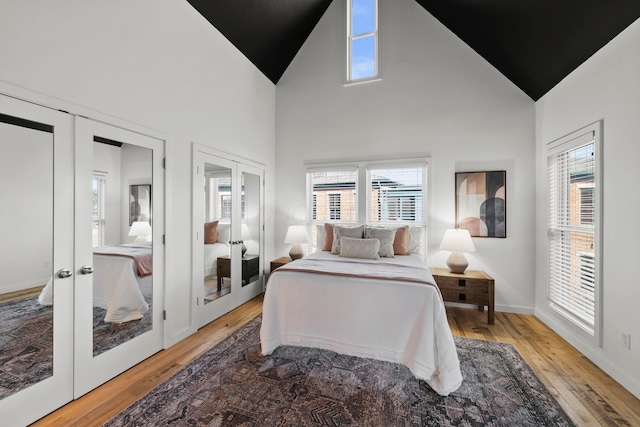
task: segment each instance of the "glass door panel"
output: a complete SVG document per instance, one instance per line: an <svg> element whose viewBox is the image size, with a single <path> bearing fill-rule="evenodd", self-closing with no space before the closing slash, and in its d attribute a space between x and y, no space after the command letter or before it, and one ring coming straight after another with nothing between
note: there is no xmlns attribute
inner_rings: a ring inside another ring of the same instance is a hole
<svg viewBox="0 0 640 427"><path fill-rule="evenodd" d="M238 164L241 181L241 195L242 223L241 236L243 244L241 291L239 296L238 305L242 304L262 292L263 270L262 241L263 221L262 217L263 205L263 171L244 164Z"/></svg>
<svg viewBox="0 0 640 427"><path fill-rule="evenodd" d="M76 370L75 395L79 396L130 367L162 348L161 308L162 264L162 168L161 163L163 147L162 141L108 125L78 118L76 122L76 159L91 159L91 161L78 162L76 179L76 262L78 275L76 281Z"/></svg>
<svg viewBox="0 0 640 427"><path fill-rule="evenodd" d="M234 190L234 163L224 159L202 153L197 153L194 162L194 199L194 270L193 275L196 288L197 326L202 326L234 308L236 288L233 280L235 276L233 243L234 211L233 196Z"/></svg>
<svg viewBox="0 0 640 427"><path fill-rule="evenodd" d="M0 420L7 425L26 425L71 400L73 396L72 384L73 248L73 210L72 187L73 183L72 116L0 95L0 239L3 243L0 248Z"/></svg>

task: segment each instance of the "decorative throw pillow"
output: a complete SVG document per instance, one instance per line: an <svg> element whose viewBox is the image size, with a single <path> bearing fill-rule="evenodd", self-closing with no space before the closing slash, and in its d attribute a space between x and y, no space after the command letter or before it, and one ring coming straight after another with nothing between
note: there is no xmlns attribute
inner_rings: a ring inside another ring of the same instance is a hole
<svg viewBox="0 0 640 427"><path fill-rule="evenodd" d="M341 237L341 247L339 255L342 257L360 258L371 259L379 259L380 242L377 238L367 239L357 238Z"/></svg>
<svg viewBox="0 0 640 427"><path fill-rule="evenodd" d="M380 246L379 253L380 257L394 257L394 245L393 247L396 232L396 228L380 228L365 226L364 233L364 238L367 239L377 238L380 242Z"/></svg>
<svg viewBox="0 0 640 427"><path fill-rule="evenodd" d="M219 223L218 228L217 242L226 243L228 244L230 240L230 224Z"/></svg>
<svg viewBox="0 0 640 427"><path fill-rule="evenodd" d="M395 237L393 246L395 255L409 255L410 253L408 245L408 234L409 226L404 226L396 229Z"/></svg>
<svg viewBox="0 0 640 427"><path fill-rule="evenodd" d="M334 228L333 224L328 223L324 223L324 245L322 248L323 251L332 251L334 232Z"/></svg>
<svg viewBox="0 0 640 427"><path fill-rule="evenodd" d="M422 233L422 227L409 227L408 238L408 249L410 253L421 253Z"/></svg>
<svg viewBox="0 0 640 427"><path fill-rule="evenodd" d="M333 240L331 249L331 253L336 254L340 254L341 237L362 238L364 229L363 225L354 227L333 226Z"/></svg>
<svg viewBox="0 0 640 427"><path fill-rule="evenodd" d="M217 239L218 232L217 231L218 225L218 221L214 221L212 222L208 222L204 224L204 243L207 244L211 244L216 243Z"/></svg>

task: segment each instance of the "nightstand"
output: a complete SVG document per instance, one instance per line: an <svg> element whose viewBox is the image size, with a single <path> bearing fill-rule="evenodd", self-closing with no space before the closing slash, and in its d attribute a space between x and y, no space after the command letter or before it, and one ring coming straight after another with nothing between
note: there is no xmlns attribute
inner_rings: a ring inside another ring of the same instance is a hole
<svg viewBox="0 0 640 427"><path fill-rule="evenodd" d="M272 272L279 267L280 267L292 261L293 260L289 257L281 257L271 261L270 266L270 272Z"/></svg>
<svg viewBox="0 0 640 427"><path fill-rule="evenodd" d="M451 273L447 268L431 268L432 274L441 292L444 301L477 305L480 312L484 311L485 304L488 308L488 323L494 325L494 279L485 272L476 270L466 270L464 274Z"/></svg>
<svg viewBox="0 0 640 427"><path fill-rule="evenodd" d="M246 254L242 258L242 285L245 285L256 279L259 275L259 255L252 255ZM231 277L231 261L228 255L217 257L217 283L218 291L220 291L222 286L223 277Z"/></svg>

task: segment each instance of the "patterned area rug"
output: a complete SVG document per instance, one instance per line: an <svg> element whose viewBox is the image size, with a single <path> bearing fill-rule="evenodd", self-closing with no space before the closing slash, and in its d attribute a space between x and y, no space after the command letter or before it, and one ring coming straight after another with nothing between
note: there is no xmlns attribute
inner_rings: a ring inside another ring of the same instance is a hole
<svg viewBox="0 0 640 427"><path fill-rule="evenodd" d="M260 355L259 334L261 315L192 362L104 425L106 426L342 426L573 426L572 422L511 344L461 338L456 340L464 381L462 386L448 397L439 396L423 381L416 379L406 367L397 364L342 355L319 349L283 346L267 357Z"/></svg>
<svg viewBox="0 0 640 427"><path fill-rule="evenodd" d="M0 399L22 390L52 375L53 349L53 307L40 305L35 297L0 304ZM94 345L93 354L98 355L150 329L152 322L150 309L141 320L116 324L104 323L105 309L94 307L93 314L94 334L93 341Z"/></svg>

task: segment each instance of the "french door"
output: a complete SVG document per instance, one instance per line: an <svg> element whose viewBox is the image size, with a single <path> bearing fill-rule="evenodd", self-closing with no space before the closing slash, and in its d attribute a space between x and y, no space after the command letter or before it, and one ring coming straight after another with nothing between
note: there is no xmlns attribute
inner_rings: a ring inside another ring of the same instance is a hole
<svg viewBox="0 0 640 427"><path fill-rule="evenodd" d="M262 168L214 154L208 148L194 145L193 158L193 268L196 326L201 327L254 297L263 291L263 227L264 173Z"/></svg>
<svg viewBox="0 0 640 427"><path fill-rule="evenodd" d="M75 123L75 147L76 169L75 192L75 260L77 273L75 279L75 339L74 398L80 396L162 349L163 265L163 144L160 140L102 123L78 117ZM145 259L150 262L148 270L142 269L137 264Z"/></svg>
<svg viewBox="0 0 640 427"><path fill-rule="evenodd" d="M74 269L73 250L73 191L74 157L72 140L73 116L0 95L0 242L0 355L0 423L9 426L19 426L28 424L73 399L73 305L74 277L69 275ZM52 290L49 305L40 304L36 296L46 283Z"/></svg>
<svg viewBox="0 0 640 427"><path fill-rule="evenodd" d="M9 426L29 424L129 368L162 348L163 266L163 141L118 128L0 95L0 241L0 333L0 424ZM140 274L131 253L145 260L144 274Z"/></svg>

